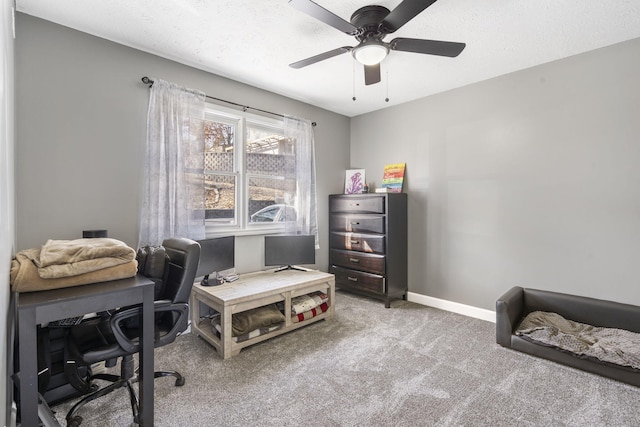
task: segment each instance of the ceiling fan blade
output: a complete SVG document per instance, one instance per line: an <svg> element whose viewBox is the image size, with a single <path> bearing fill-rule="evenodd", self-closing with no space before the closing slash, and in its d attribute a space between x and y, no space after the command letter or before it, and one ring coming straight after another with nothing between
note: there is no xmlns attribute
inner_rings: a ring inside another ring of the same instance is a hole
<svg viewBox="0 0 640 427"><path fill-rule="evenodd" d="M350 35L355 35L357 32L357 28L350 23L310 0L289 0L289 4L298 10L307 14L341 31Z"/></svg>
<svg viewBox="0 0 640 427"><path fill-rule="evenodd" d="M433 4L437 0L404 0L383 19L382 23L387 33L393 33L428 7Z"/></svg>
<svg viewBox="0 0 640 427"><path fill-rule="evenodd" d="M419 39L404 38L396 38L389 43L390 49L394 50L442 56L451 57L456 57L463 51L466 46L465 43L442 41Z"/></svg>
<svg viewBox="0 0 640 427"><path fill-rule="evenodd" d="M381 81L380 64L373 65L364 65L365 77L365 85L369 85L377 83Z"/></svg>
<svg viewBox="0 0 640 427"><path fill-rule="evenodd" d="M349 46L345 46L310 57L293 63L289 64L290 67L298 69L333 57L352 50L352 47Z"/></svg>

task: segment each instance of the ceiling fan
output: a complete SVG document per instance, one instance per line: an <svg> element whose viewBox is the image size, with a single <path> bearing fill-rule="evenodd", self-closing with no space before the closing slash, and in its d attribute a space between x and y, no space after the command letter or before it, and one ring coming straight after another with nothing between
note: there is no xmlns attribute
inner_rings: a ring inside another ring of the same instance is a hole
<svg viewBox="0 0 640 427"><path fill-rule="evenodd" d="M290 64L292 68L301 68L350 51L356 60L364 65L365 75L365 84L369 85L381 82L380 71L380 62L393 50L451 57L457 57L465 47L465 43L407 38L396 38L388 42L384 42L383 38L399 29L405 24L434 3L437 0L404 0L392 11L383 6L373 5L365 6L355 11L348 22L314 2L310 0L289 0L290 5L303 12L347 34L354 36L359 43L356 47L346 46L337 48Z"/></svg>

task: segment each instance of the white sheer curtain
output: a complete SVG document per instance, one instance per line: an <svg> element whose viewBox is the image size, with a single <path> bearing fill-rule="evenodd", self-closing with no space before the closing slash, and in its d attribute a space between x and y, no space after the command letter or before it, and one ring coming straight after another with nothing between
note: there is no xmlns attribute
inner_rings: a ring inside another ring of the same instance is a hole
<svg viewBox="0 0 640 427"><path fill-rule="evenodd" d="M139 225L139 246L161 244L164 239L170 237L185 237L202 240L205 236L205 220L204 211L205 191L203 183L204 157L204 119L205 93L180 87L175 84L154 78L150 93L147 121L147 135L143 166L144 170L143 193Z"/></svg>
<svg viewBox="0 0 640 427"><path fill-rule="evenodd" d="M316 190L315 150L312 124L309 120L285 116L284 123L284 136L295 141L295 164L296 194L293 205L297 211L296 222L287 222L285 228L287 234L302 234L315 235L316 248L319 248L317 224Z"/></svg>

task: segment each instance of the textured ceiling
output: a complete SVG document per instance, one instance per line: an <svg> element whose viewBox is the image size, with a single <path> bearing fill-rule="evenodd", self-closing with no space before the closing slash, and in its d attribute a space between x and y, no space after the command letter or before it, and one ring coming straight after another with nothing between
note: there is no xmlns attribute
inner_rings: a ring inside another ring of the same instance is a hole
<svg viewBox="0 0 640 427"><path fill-rule="evenodd" d="M16 0L16 10L69 27L349 116L365 113L616 43L640 37L640 0L439 0L386 39L405 37L465 42L467 46L457 59L394 51L382 62L382 82L365 87L362 67L348 53L299 69L292 69L287 64L342 46L355 46L355 39L291 7L286 0ZM378 4L393 10L401 0L315 0L318 4L348 21L355 10L369 4Z"/></svg>

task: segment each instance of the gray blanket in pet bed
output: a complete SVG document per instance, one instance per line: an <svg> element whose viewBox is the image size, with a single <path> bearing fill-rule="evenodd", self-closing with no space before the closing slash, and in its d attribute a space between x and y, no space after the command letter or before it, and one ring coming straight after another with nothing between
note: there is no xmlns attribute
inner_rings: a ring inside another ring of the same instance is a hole
<svg viewBox="0 0 640 427"><path fill-rule="evenodd" d="M640 369L640 334L621 329L598 327L576 322L566 319L555 313L539 311L535 311L526 316L516 330L516 335L537 342L571 352L579 356L591 357L606 362Z"/></svg>

